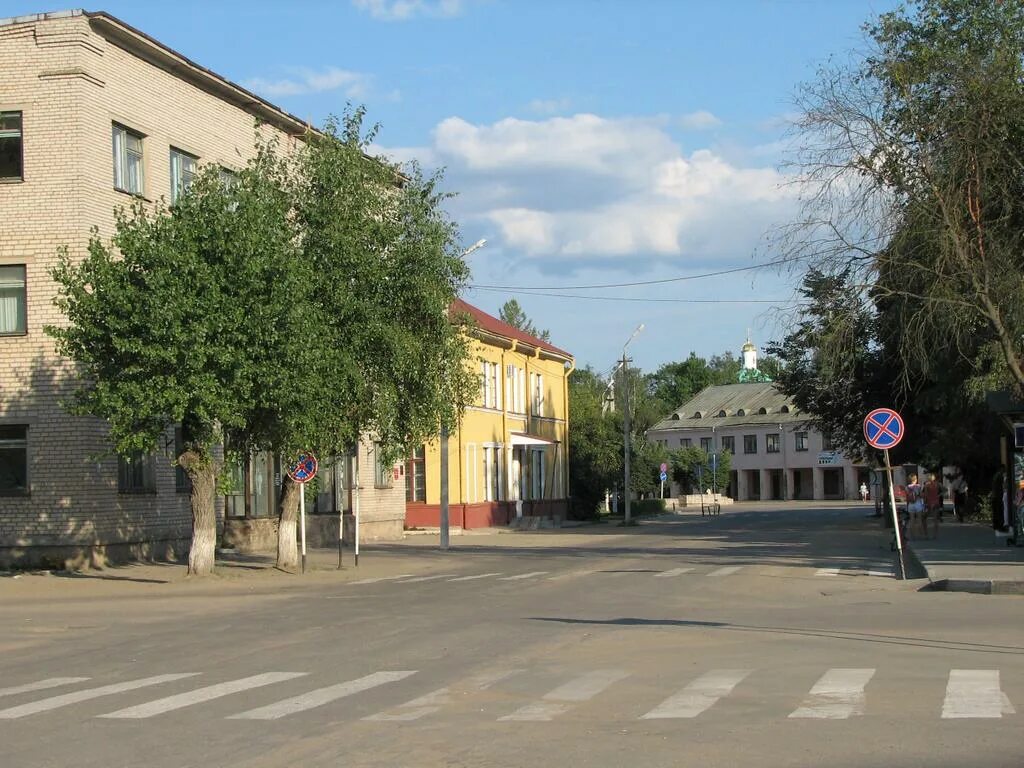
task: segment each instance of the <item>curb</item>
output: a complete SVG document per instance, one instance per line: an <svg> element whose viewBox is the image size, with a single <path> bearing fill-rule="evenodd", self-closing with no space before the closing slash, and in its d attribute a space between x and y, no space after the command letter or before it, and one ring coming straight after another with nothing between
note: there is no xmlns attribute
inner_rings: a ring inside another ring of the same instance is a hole
<svg viewBox="0 0 1024 768"><path fill-rule="evenodd" d="M972 579L950 579L946 578L931 582L928 588L935 591L950 591L992 595L1024 595L1024 580Z"/></svg>

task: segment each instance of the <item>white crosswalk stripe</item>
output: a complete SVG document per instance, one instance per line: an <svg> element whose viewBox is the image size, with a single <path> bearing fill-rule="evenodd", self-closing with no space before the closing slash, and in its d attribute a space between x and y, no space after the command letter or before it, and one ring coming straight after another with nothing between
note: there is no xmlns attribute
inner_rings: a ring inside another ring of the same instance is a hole
<svg viewBox="0 0 1024 768"><path fill-rule="evenodd" d="M0 697L8 696L43 690L79 682L85 682L91 678L85 677L56 677L18 686L0 689Z"/></svg>
<svg viewBox="0 0 1024 768"><path fill-rule="evenodd" d="M450 574L442 574L404 579L395 583L403 584L425 582L449 578L454 576L457 574L448 573Z"/></svg>
<svg viewBox="0 0 1024 768"><path fill-rule="evenodd" d="M731 575L741 570L742 566L729 566L727 567L723 567L710 572L706 575L709 577L719 577Z"/></svg>
<svg viewBox="0 0 1024 768"><path fill-rule="evenodd" d="M512 714L499 718L500 721L549 721L568 710L571 704L583 702L592 698L614 683L628 676L630 673L620 670L597 670L581 676L559 687L544 695L541 700L522 707Z"/></svg>
<svg viewBox="0 0 1024 768"><path fill-rule="evenodd" d="M407 702L391 710L364 717L363 720L372 721L413 721L438 711L444 706L452 703L453 687L444 687ZM495 684L521 671L517 669L486 672L472 677L462 686L455 688L464 693L472 693L486 690Z"/></svg>
<svg viewBox="0 0 1024 768"><path fill-rule="evenodd" d="M865 687L875 673L875 669L830 669L818 680L801 706L788 716L791 718L826 719L844 719L854 715L863 715L865 708Z"/></svg>
<svg viewBox="0 0 1024 768"><path fill-rule="evenodd" d="M408 578L412 576L412 574L402 574L398 575L370 578L356 581L349 583L352 585L361 585L378 583L380 582Z"/></svg>
<svg viewBox="0 0 1024 768"><path fill-rule="evenodd" d="M950 671L941 717L946 719L985 718L999 718L1006 714L1015 714L1014 707L1001 688L999 670L969 670L955 669Z"/></svg>
<svg viewBox="0 0 1024 768"><path fill-rule="evenodd" d="M836 576L840 573L840 568L836 567L832 568L821 568L816 571L815 576L820 577Z"/></svg>
<svg viewBox="0 0 1024 768"><path fill-rule="evenodd" d="M304 676L308 673L270 672L196 689L191 691L159 699L136 706L101 715L102 718L123 719L143 719L255 688L269 685Z"/></svg>
<svg viewBox="0 0 1024 768"><path fill-rule="evenodd" d="M93 699L160 684L194 676L200 673L181 673L160 675L73 692L14 707L0 711L0 719L14 719L79 703Z"/></svg>
<svg viewBox="0 0 1024 768"><path fill-rule="evenodd" d="M322 688L269 705L230 716L229 719L272 720L303 711L315 708L345 697L388 683L397 681L413 675L416 671L385 671L373 673L358 679Z"/></svg>
<svg viewBox="0 0 1024 768"><path fill-rule="evenodd" d="M658 719L693 718L712 707L717 701L730 693L744 679L750 674L752 670L742 669L718 669L710 671L696 679L676 694L667 699L649 712L643 715L641 719Z"/></svg>
<svg viewBox="0 0 1024 768"><path fill-rule="evenodd" d="M502 578L497 580L509 581L529 579L544 575L549 573L549 571L536 571Z"/></svg>
<svg viewBox="0 0 1024 768"><path fill-rule="evenodd" d="M656 578L668 578L688 573L693 571L694 567L679 567L655 575Z"/></svg>
<svg viewBox="0 0 1024 768"><path fill-rule="evenodd" d="M479 574L449 579L450 582L459 582L476 580L496 576L501 576L503 572L492 572L490 573Z"/></svg>

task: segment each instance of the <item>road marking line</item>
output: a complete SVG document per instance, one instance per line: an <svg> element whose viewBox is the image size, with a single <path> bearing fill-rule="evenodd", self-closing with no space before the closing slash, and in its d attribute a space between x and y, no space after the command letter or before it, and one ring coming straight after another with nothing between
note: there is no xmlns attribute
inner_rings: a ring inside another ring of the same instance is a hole
<svg viewBox="0 0 1024 768"><path fill-rule="evenodd" d="M452 702L452 687L444 687L404 703L393 709L362 718L366 721L413 721L438 711L444 706ZM512 669L485 673L471 677L464 685L457 688L462 692L469 693L484 691L494 684L524 670Z"/></svg>
<svg viewBox="0 0 1024 768"><path fill-rule="evenodd" d="M13 719L55 709L93 699L194 676L200 673L179 673L162 675L134 680L65 694L18 706L0 711L0 719Z"/></svg>
<svg viewBox="0 0 1024 768"><path fill-rule="evenodd" d="M865 572L867 576L880 577L889 577L893 576L893 571L891 570L870 569Z"/></svg>
<svg viewBox="0 0 1024 768"><path fill-rule="evenodd" d="M720 568L705 575L711 577L718 577L731 575L741 570L742 566L731 566Z"/></svg>
<svg viewBox="0 0 1024 768"><path fill-rule="evenodd" d="M0 697L35 691L43 690L73 683L88 681L91 678L85 677L58 677L56 678L50 678L24 685L0 689Z"/></svg>
<svg viewBox="0 0 1024 768"><path fill-rule="evenodd" d="M598 572L597 569L590 568L586 569L573 570L551 576L550 576L545 580L552 581L556 581L587 576Z"/></svg>
<svg viewBox="0 0 1024 768"><path fill-rule="evenodd" d="M863 715L865 710L865 687L877 670L873 669L830 669L817 681L800 707L790 714L789 718L835 719L846 719L853 715Z"/></svg>
<svg viewBox="0 0 1024 768"><path fill-rule="evenodd" d="M1000 674L998 670L959 670L955 669L950 671L942 713L943 719L964 718L998 718L1007 713L1006 708L1009 703L1001 690L1000 681Z"/></svg>
<svg viewBox="0 0 1024 768"><path fill-rule="evenodd" d="M655 575L656 578L667 578L691 572L695 569L692 567L681 567L679 568L675 568Z"/></svg>
<svg viewBox="0 0 1024 768"><path fill-rule="evenodd" d="M449 578L457 574L444 574L428 576L424 576L406 579L395 582L402 584L422 582L432 581L433 580Z"/></svg>
<svg viewBox="0 0 1024 768"><path fill-rule="evenodd" d="M840 568L822 568L817 570L815 574L816 577L826 576L836 576L840 573Z"/></svg>
<svg viewBox="0 0 1024 768"><path fill-rule="evenodd" d="M511 714L497 719L501 721L549 721L568 710L571 703L579 703L589 700L617 681L629 676L629 673L621 670L597 670L581 676L545 694L540 701L529 704Z"/></svg>
<svg viewBox="0 0 1024 768"><path fill-rule="evenodd" d="M532 572L518 575L514 576L504 577L497 580L520 580L532 578L538 576L544 575L550 573L547 571L540 571L536 572Z"/></svg>
<svg viewBox="0 0 1024 768"><path fill-rule="evenodd" d="M753 670L741 669L718 669L712 670L693 681L680 691L667 699L652 710L640 718L644 719L693 718L710 708L721 698L729 694Z"/></svg>
<svg viewBox="0 0 1024 768"><path fill-rule="evenodd" d="M357 679L319 689L265 706L228 717L228 719L272 720L318 707L334 701L388 683L398 681L415 674L415 671L384 671L374 673Z"/></svg>
<svg viewBox="0 0 1024 768"><path fill-rule="evenodd" d="M475 580L495 576L500 576L504 572L493 572L491 573L486 573L449 579L450 582L458 582Z"/></svg>
<svg viewBox="0 0 1024 768"><path fill-rule="evenodd" d="M285 681L306 675L308 673L270 672L205 687L159 699L99 716L103 718L116 719L142 719L252 689Z"/></svg>
<svg viewBox="0 0 1024 768"><path fill-rule="evenodd" d="M352 585L358 585L371 584L391 580L401 579L410 577L413 574L400 574L402 575L389 576L370 578L352 582L349 583Z"/></svg>

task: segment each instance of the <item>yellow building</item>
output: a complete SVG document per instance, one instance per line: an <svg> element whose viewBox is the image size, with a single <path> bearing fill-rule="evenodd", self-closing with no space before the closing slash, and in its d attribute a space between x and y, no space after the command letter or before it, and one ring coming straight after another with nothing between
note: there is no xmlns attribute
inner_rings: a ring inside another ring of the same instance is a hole
<svg viewBox="0 0 1024 768"><path fill-rule="evenodd" d="M452 305L453 316L469 315L480 388L476 402L467 408L457 432L449 437L449 517L451 526L469 528L504 525L521 516L565 517L568 505L568 378L574 368L573 355L503 322L460 299ZM440 449L437 440L421 448L406 464L406 527L438 526L440 507Z"/></svg>

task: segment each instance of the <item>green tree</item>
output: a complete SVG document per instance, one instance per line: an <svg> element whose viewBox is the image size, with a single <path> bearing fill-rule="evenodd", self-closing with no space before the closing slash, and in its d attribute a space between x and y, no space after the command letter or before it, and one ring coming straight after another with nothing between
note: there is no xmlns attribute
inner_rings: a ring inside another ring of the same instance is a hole
<svg viewBox="0 0 1024 768"><path fill-rule="evenodd" d="M693 351L685 361L664 364L646 378L649 394L658 401L663 417L683 404L704 388L714 383L715 375L704 358L699 357Z"/></svg>
<svg viewBox="0 0 1024 768"><path fill-rule="evenodd" d="M161 202L150 211L141 203L116 213L116 234L108 245L94 231L85 259L75 265L66 253L52 275L60 288L56 302L69 324L46 329L56 339L58 351L75 362L82 381L70 405L72 412L106 419L114 447L120 453L155 450L171 426L181 423L185 446L176 461L190 476L193 528L188 573L203 574L213 571L216 530L214 506L216 468L213 451L223 429L244 429L261 380L291 363L276 334L287 332L294 315L287 311L293 291L299 291L303 275L296 270L288 214L290 206L275 173L272 152L265 146L229 189L220 182L216 168L208 168L194 180L192 190L168 210Z"/></svg>
<svg viewBox="0 0 1024 768"><path fill-rule="evenodd" d="M797 163L804 185L804 213L783 243L792 259L808 259L828 274L850 269L852 288L866 306L886 296L902 302L901 341L896 349L904 385L939 368L955 355L972 360L981 346L995 345L1017 394L1024 394L1024 308L1019 300L1024 283L1024 176L1021 172L1024 137L1024 3L997 0L927 0L883 15L866 27L870 50L849 64L828 67L801 91L798 128L802 141Z"/></svg>
<svg viewBox="0 0 1024 768"><path fill-rule="evenodd" d="M594 516L606 491L611 489L621 479L623 454L621 421L605 410L605 396L607 385L590 367L574 371L569 381L569 450L570 492L573 502L573 515L581 519Z"/></svg>
<svg viewBox="0 0 1024 768"><path fill-rule="evenodd" d="M716 489L722 494L728 486L731 463L731 454L727 451L720 452L714 462L707 452L696 446L679 447L670 453L670 475L683 494L701 493L708 488Z"/></svg>
<svg viewBox="0 0 1024 768"><path fill-rule="evenodd" d="M517 300L513 298L504 303L499 311L499 319L512 326L543 341L550 341L550 332L546 329L539 331L519 304Z"/></svg>

